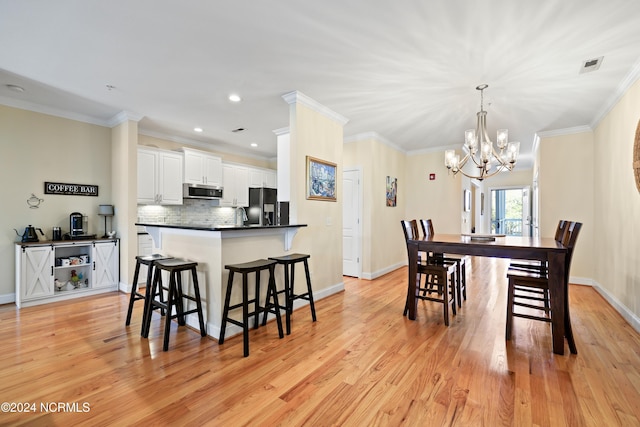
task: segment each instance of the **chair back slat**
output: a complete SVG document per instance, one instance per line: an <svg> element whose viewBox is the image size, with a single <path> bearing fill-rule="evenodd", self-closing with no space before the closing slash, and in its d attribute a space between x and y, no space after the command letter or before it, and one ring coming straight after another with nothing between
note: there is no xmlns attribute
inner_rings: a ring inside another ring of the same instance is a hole
<svg viewBox="0 0 640 427"><path fill-rule="evenodd" d="M558 242L562 242L567 228L569 224L569 221L564 220L560 220L557 227L555 235L555 241Z"/></svg>
<svg viewBox="0 0 640 427"><path fill-rule="evenodd" d="M434 235L435 233L434 232L433 223L431 219L421 219L420 222L423 233L425 237L429 237Z"/></svg>

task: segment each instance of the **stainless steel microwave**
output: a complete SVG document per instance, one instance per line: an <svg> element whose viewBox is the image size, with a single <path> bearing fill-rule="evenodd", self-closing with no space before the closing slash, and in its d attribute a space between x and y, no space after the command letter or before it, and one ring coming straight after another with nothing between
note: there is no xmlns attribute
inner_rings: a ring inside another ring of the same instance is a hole
<svg viewBox="0 0 640 427"><path fill-rule="evenodd" d="M199 184L183 183L183 199L196 199L217 200L222 199L223 195L223 187L206 185Z"/></svg>

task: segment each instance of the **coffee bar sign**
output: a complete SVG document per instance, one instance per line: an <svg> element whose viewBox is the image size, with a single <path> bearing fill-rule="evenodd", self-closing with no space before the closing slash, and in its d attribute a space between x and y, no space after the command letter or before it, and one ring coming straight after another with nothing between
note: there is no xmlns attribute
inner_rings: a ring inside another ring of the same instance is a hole
<svg viewBox="0 0 640 427"><path fill-rule="evenodd" d="M44 182L44 193L47 194L68 195L89 196L98 196L98 185L72 184L62 183L48 182Z"/></svg>

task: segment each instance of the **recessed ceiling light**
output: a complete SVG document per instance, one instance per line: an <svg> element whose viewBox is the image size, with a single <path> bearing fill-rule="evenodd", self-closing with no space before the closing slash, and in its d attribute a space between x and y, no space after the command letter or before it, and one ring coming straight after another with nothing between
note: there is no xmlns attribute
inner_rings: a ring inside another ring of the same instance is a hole
<svg viewBox="0 0 640 427"><path fill-rule="evenodd" d="M239 95L235 94L230 94L228 98L231 102L239 102L241 101L241 97Z"/></svg>
<svg viewBox="0 0 640 427"><path fill-rule="evenodd" d="M203 129L199 127L195 127L194 130L196 132L203 132Z"/></svg>
<svg viewBox="0 0 640 427"><path fill-rule="evenodd" d="M11 84L7 84L6 87L11 90L17 92L21 93L25 92L25 89L22 87L17 85Z"/></svg>
<svg viewBox="0 0 640 427"><path fill-rule="evenodd" d="M258 144L256 143L251 143L251 145L250 143L251 147L258 147Z"/></svg>

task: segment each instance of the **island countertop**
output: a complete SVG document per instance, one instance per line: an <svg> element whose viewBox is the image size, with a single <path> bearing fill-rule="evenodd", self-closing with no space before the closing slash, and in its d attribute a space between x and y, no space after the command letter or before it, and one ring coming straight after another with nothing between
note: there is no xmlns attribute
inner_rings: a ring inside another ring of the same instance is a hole
<svg viewBox="0 0 640 427"><path fill-rule="evenodd" d="M185 222L187 223L162 223L140 222L136 222L135 226L141 226L184 229L191 230L214 231L227 231L273 229L280 229L293 228L306 227L308 224L271 225L246 225L242 226L232 225L218 225L207 223Z"/></svg>

